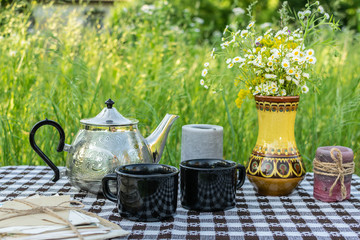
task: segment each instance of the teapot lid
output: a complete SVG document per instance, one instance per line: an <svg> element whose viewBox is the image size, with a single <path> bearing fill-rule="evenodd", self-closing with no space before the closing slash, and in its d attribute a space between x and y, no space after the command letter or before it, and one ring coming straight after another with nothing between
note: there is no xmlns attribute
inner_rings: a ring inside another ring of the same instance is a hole
<svg viewBox="0 0 360 240"><path fill-rule="evenodd" d="M85 119L80 120L80 123L87 125L98 126L121 126L134 125L138 123L138 120L134 119L128 119L121 115L116 109L112 107L115 102L110 99L109 99L104 103L108 106L102 110L97 116L93 118Z"/></svg>

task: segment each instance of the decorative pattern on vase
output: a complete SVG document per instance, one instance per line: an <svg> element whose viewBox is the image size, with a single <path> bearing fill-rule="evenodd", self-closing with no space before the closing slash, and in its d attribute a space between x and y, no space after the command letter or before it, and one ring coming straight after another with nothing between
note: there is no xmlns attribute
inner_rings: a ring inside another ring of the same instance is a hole
<svg viewBox="0 0 360 240"><path fill-rule="evenodd" d="M248 178L260 195L273 195L277 196L290 194L293 190L301 181L304 178L305 170L301 156L296 145L294 133L295 118L299 100L299 96L284 97L255 96L256 106L258 114L259 127L259 131L256 145L253 150L248 163L246 170Z"/></svg>
<svg viewBox="0 0 360 240"><path fill-rule="evenodd" d="M251 154L248 166L247 167L247 173L255 176L269 178L295 178L303 176L305 172L302 161L302 159L300 156L296 157L297 156L291 157L264 157L256 155Z"/></svg>
<svg viewBox="0 0 360 240"><path fill-rule="evenodd" d="M276 112L284 112L297 111L298 106L298 102L278 103L264 102L260 101L256 101L256 108L261 111Z"/></svg>

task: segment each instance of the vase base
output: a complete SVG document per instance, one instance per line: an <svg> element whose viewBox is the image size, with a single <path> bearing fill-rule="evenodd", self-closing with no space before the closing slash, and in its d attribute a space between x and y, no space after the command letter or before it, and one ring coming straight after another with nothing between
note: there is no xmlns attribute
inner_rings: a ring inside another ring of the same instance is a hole
<svg viewBox="0 0 360 240"><path fill-rule="evenodd" d="M252 183L256 190L260 195L271 196L284 196L288 195L297 187L299 183L303 180L304 176L296 178L278 179L280 178L267 178L259 177L247 174L248 179Z"/></svg>

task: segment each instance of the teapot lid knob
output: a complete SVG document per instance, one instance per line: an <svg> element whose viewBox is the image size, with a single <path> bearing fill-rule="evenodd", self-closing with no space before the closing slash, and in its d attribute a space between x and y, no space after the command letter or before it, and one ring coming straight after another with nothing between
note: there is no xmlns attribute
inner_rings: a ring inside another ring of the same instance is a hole
<svg viewBox="0 0 360 240"><path fill-rule="evenodd" d="M81 124L93 126L127 126L136 125L139 121L135 119L130 119L126 118L119 113L113 105L115 102L111 99L110 98L104 103L107 105L96 117L87 119L82 119L80 122Z"/></svg>
<svg viewBox="0 0 360 240"><path fill-rule="evenodd" d="M109 98L105 103L106 104L108 109L111 109L113 105L115 102Z"/></svg>

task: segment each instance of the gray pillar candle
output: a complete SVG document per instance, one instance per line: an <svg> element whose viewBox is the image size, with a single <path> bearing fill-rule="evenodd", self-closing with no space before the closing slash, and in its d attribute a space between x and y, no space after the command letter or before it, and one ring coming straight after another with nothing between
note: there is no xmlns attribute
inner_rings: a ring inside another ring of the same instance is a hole
<svg viewBox="0 0 360 240"><path fill-rule="evenodd" d="M181 157L181 161L192 159L202 159L200 158L208 159L210 158L223 159L223 127L215 125L201 124L191 124L189 125L184 125L182 128L182 134Z"/></svg>

